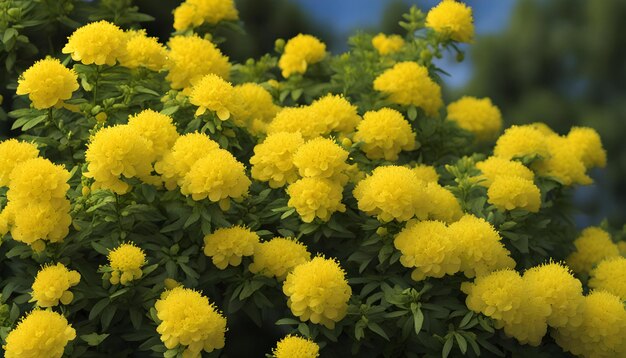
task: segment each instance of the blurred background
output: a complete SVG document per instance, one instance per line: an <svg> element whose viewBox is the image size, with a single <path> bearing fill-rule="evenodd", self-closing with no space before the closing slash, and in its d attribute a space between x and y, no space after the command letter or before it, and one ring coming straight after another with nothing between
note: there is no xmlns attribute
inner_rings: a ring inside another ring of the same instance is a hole
<svg viewBox="0 0 626 358"><path fill-rule="evenodd" d="M437 63L452 76L444 79L444 92L447 103L465 95L489 97L501 108L507 125L543 121L562 134L577 125L593 127L600 132L609 157L608 169L594 171L595 184L577 189L575 199L581 211L576 220L579 227L595 224L607 216L614 225L622 225L626 218L626 190L622 191L622 179L626 174L626 143L622 138L626 116L626 35L626 0L583 1L576 0L465 0L473 8L477 36L474 44L461 46L466 50L465 62L458 63L453 53ZM273 51L275 38L289 38L299 33L310 33L322 39L335 54L345 51L348 36L358 30L373 32L403 33L397 23L410 6L415 5L426 11L439 1L437 0L236 0L247 35L225 30L224 36L229 40L220 47L234 60L239 62ZM165 40L173 30L171 10L179 4L180 0L134 0L140 12L152 15L157 21L143 23L149 33ZM4 97L3 108L7 111L12 108L11 98L14 90L9 87L21 69L29 65L41 55L33 54L32 58L21 56L9 78L3 71L0 92ZM73 29L61 23L55 36L62 43ZM0 135L10 136L7 123L0 123ZM60 48L60 44L50 44L50 48Z"/></svg>

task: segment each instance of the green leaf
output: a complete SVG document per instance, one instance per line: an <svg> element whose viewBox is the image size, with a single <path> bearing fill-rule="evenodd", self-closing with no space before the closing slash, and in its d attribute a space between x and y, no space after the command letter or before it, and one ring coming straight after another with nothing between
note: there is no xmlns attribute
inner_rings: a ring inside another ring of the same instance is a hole
<svg viewBox="0 0 626 358"><path fill-rule="evenodd" d="M467 350L467 342L465 338L459 334L455 332L454 336L462 353L465 354Z"/></svg>
<svg viewBox="0 0 626 358"><path fill-rule="evenodd" d="M423 325L424 317L423 313L419 306L418 305L417 309L413 310L413 314L414 330L416 335L418 335L419 334L421 330Z"/></svg>
<svg viewBox="0 0 626 358"><path fill-rule="evenodd" d="M442 352L442 358L447 358L451 351L453 347L453 337L451 336L449 336L446 340L443 347Z"/></svg>
<svg viewBox="0 0 626 358"><path fill-rule="evenodd" d="M97 302L92 308L89 314L89 318L90 322L92 320L100 314L108 305L110 302L110 298L106 297Z"/></svg>
<svg viewBox="0 0 626 358"><path fill-rule="evenodd" d="M85 335L81 335L80 338L84 341L90 346L97 346L109 336L109 334L98 334L94 332L94 333L89 334Z"/></svg>
<svg viewBox="0 0 626 358"><path fill-rule="evenodd" d="M386 340L388 341L390 340L387 334L386 333L377 323L373 322L369 322L368 324L368 328L382 337Z"/></svg>
<svg viewBox="0 0 626 358"><path fill-rule="evenodd" d="M294 319L290 318L282 318L275 322L275 325L292 325L299 324L300 322Z"/></svg>

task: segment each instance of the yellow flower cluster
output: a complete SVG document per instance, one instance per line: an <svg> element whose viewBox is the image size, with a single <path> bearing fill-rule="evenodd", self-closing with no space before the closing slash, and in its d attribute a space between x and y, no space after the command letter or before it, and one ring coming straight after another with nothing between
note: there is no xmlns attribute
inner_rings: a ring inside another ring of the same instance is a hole
<svg viewBox="0 0 626 358"><path fill-rule="evenodd" d="M279 107L273 103L272 95L262 86L255 83L245 83L233 87L233 93L229 108L233 123L239 127L247 129L248 132L256 136L266 132L266 128L279 111Z"/></svg>
<svg viewBox="0 0 626 358"><path fill-rule="evenodd" d="M173 27L177 31L183 31L189 28L197 27L205 23L211 25L215 25L221 21L238 20L238 13L233 0L186 0L173 11L174 21Z"/></svg>
<svg viewBox="0 0 626 358"><path fill-rule="evenodd" d="M445 222L450 223L457 221L463 214L462 208L453 193L440 185L436 182L427 182L425 190L426 197L430 205L427 210L428 218Z"/></svg>
<svg viewBox="0 0 626 358"><path fill-rule="evenodd" d="M576 250L567 258L567 262L574 272L581 274L589 274L595 266L605 259L620 256L619 248L613 242L607 232L597 227L589 227L584 229L578 238L574 242Z"/></svg>
<svg viewBox="0 0 626 358"><path fill-rule="evenodd" d="M237 266L241 264L242 256L251 256L255 253L255 248L259 243L259 238L257 234L244 227L238 226L227 228L221 228L204 237L204 254L212 258L213 265L222 270L225 269L228 265Z"/></svg>
<svg viewBox="0 0 626 358"><path fill-rule="evenodd" d="M157 159L161 159L165 154L175 143L179 136L176 127L173 122L172 118L166 115L147 109L138 114L129 116L128 123L128 127L132 128L150 143L151 150Z"/></svg>
<svg viewBox="0 0 626 358"><path fill-rule="evenodd" d="M398 159L398 154L404 150L409 151L415 149L416 140L410 124L398 111L388 108L384 108L377 111L371 111L364 114L363 119L358 125L354 137L354 141L363 142L361 148L370 159L383 159L393 161Z"/></svg>
<svg viewBox="0 0 626 358"><path fill-rule="evenodd" d="M77 271L70 270L60 262L55 265L48 265L43 267L36 275L32 288L32 300L40 307L52 307L58 305L60 301L62 304L67 305L71 303L74 297L73 293L68 290L79 283L81 276Z"/></svg>
<svg viewBox="0 0 626 358"><path fill-rule="evenodd" d="M288 206L294 208L298 213L303 221L307 223L311 222L317 217L323 221L328 221L334 212L344 212L346 208L342 201L343 186L339 182L320 177L305 177L289 185L287 192L290 198L288 202Z"/></svg>
<svg viewBox="0 0 626 358"><path fill-rule="evenodd" d="M34 310L19 322L17 326L7 336L3 347L6 358L23 358L27 357L38 358L61 358L68 342L76 339L76 332L68 322L66 318L60 314L52 311L44 310Z"/></svg>
<svg viewBox="0 0 626 358"><path fill-rule="evenodd" d="M113 66L123 56L126 49L127 35L118 26L103 20L90 23L75 30L69 38L67 43L62 50L62 53L71 54L73 60L81 62L86 65L92 64Z"/></svg>
<svg viewBox="0 0 626 358"><path fill-rule="evenodd" d="M298 179L298 170L294 164L293 157L296 152L304 143L302 136L299 132L292 133L286 132L279 132L268 135L263 142L254 147L254 154L249 161L252 166L251 175L254 179L261 181L269 182L270 187L275 188L281 187Z"/></svg>
<svg viewBox="0 0 626 358"><path fill-rule="evenodd" d="M184 356L192 358L200 357L202 351L209 352L223 348L225 343L226 319L218 312L213 304L207 298L196 291L181 287L177 287L163 293L160 299L156 301L155 306L160 323L157 328L157 332L161 335L161 340L168 349L176 349L179 345L185 348Z"/></svg>
<svg viewBox="0 0 626 358"><path fill-rule="evenodd" d="M283 77L287 78L294 74L303 74L306 72L309 65L317 63L323 60L326 56L326 45L316 38L314 36L302 34L298 34L287 42L284 48L284 51L279 60L278 65L282 72Z"/></svg>
<svg viewBox="0 0 626 358"><path fill-rule="evenodd" d="M166 77L173 89L181 89L189 87L206 75L212 73L217 75L227 80L229 78L230 66L228 57L224 56L218 48L210 41L194 35L192 36L175 36L170 39L168 44L170 48L167 65L169 72Z"/></svg>
<svg viewBox="0 0 626 358"><path fill-rule="evenodd" d="M621 257L611 257L602 261L595 267L591 273L589 282L588 283L589 287L598 290L603 290L620 297L621 300L626 301L626 258L619 256Z"/></svg>
<svg viewBox="0 0 626 358"><path fill-rule="evenodd" d="M330 139L319 137L308 141L297 150L293 156L293 162L302 178L324 178L337 181L343 184L347 181L346 171L348 166L346 162L349 154L347 151Z"/></svg>
<svg viewBox="0 0 626 358"><path fill-rule="evenodd" d="M401 36L397 35L387 35L380 33L372 38L372 44L379 54L384 56L395 53L402 49L405 44L404 40Z"/></svg>
<svg viewBox="0 0 626 358"><path fill-rule="evenodd" d="M294 239L290 238L275 237L269 241L257 244L253 256L253 261L248 268L250 272L260 274L269 277L276 277L277 280L282 281L286 278L287 274L293 270L297 266L306 262L310 261L311 255L308 251L306 246Z"/></svg>
<svg viewBox="0 0 626 358"><path fill-rule="evenodd" d="M19 162L25 157L12 156L17 162L10 174L9 189L7 193L8 204L2 213L5 228L0 228L0 234L5 234L10 227L13 239L30 245L34 251L39 252L45 248L45 241L56 243L61 241L67 236L72 219L70 215L70 202L65 196L70 187L67 183L71 174L61 166L56 165L46 159L38 157ZM25 155L31 155L36 153L36 149L29 145L25 146L17 145L13 149L20 147L27 149Z"/></svg>
<svg viewBox="0 0 626 358"><path fill-rule="evenodd" d="M443 104L440 86L429 77L427 68L416 63L417 62L404 62L396 63L392 68L385 71L374 80L373 86L375 90L383 93L389 96L389 100L394 103L406 106L412 105L420 108L429 116L435 116Z"/></svg>
<svg viewBox="0 0 626 358"><path fill-rule="evenodd" d="M9 185L10 175L14 168L24 161L38 157L39 151L35 145L27 142L19 141L15 139L9 139L4 141L0 142L0 187Z"/></svg>
<svg viewBox="0 0 626 358"><path fill-rule="evenodd" d="M127 39L124 51L119 59L121 65L128 68L134 68L143 67L153 71L160 71L164 69L167 61L168 54L165 46L159 43L157 38L147 36L145 30L140 30L136 31L129 31L126 33Z"/></svg>
<svg viewBox="0 0 626 358"><path fill-rule="evenodd" d="M142 269L146 262L146 257L144 251L132 243L124 243L109 252L108 256L109 264L112 270L110 280L111 284L117 284L128 285L131 281L136 280L141 278L143 274Z"/></svg>
<svg viewBox="0 0 626 358"><path fill-rule="evenodd" d="M199 107L194 115L199 116L203 114L208 110L215 112L220 120L224 121L230 118L230 112L229 108L233 100L234 92L232 85L217 75L211 73L201 78L191 89L191 94L189 99L192 104Z"/></svg>
<svg viewBox="0 0 626 358"><path fill-rule="evenodd" d="M319 346L310 339L303 338L298 336L288 335L278 342L276 348L272 352L272 358L315 358L319 357Z"/></svg>
<svg viewBox="0 0 626 358"><path fill-rule="evenodd" d="M452 103L447 106L447 119L455 122L460 127L474 134L477 141L483 142L495 139L502 126L502 118L500 110L493 104L489 98L480 99L466 96Z"/></svg>
<svg viewBox="0 0 626 358"><path fill-rule="evenodd" d="M60 105L63 101L71 98L74 91L79 88L76 72L65 67L58 59L51 58L47 58L42 60L38 61L21 74L18 83L16 94L21 95L28 95L33 106L37 109L45 109Z"/></svg>
<svg viewBox="0 0 626 358"><path fill-rule="evenodd" d="M433 166L422 164L418 164L411 168L418 179L427 183L437 183L439 180L439 176L436 170Z"/></svg>
<svg viewBox="0 0 626 358"><path fill-rule="evenodd" d="M493 183L498 176L513 177L518 177L532 182L534 179L534 173L520 162L506 159L499 157L492 156L483 161L476 163L476 168L482 172L482 175L478 177L479 184L488 187Z"/></svg>
<svg viewBox="0 0 626 358"><path fill-rule="evenodd" d="M287 303L293 314L298 317L304 322L309 320L313 323L323 325L332 330L336 323L345 317L352 291L345 277L345 273L336 260L318 256L309 261L297 266L288 274L283 286L283 291L289 298Z"/></svg>
<svg viewBox="0 0 626 358"><path fill-rule="evenodd" d="M541 194L539 188L530 180L515 176L501 176L496 177L487 190L488 202L494 205L501 210L512 210L518 208L526 210L530 212L538 212L541 205Z"/></svg>
<svg viewBox="0 0 626 358"><path fill-rule="evenodd" d="M272 120L267 127L267 134L269 135L281 132L286 132L293 133L298 132L306 139L312 139L325 134L327 131L323 121L318 120L315 111L309 106L303 106L301 107L286 107L281 109Z"/></svg>
<svg viewBox="0 0 626 358"><path fill-rule="evenodd" d="M462 42L471 42L474 36L474 28L472 12L471 8L464 4L453 0L443 0L436 6L429 11L426 18L426 26L447 37L455 41Z"/></svg>

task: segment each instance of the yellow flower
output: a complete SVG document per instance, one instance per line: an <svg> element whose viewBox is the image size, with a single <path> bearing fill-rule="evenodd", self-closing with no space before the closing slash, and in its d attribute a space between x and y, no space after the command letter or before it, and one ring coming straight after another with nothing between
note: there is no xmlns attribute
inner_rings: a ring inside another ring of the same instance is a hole
<svg viewBox="0 0 626 358"><path fill-rule="evenodd" d="M430 208L428 210L428 217L435 220L439 220L447 223L451 223L459 219L463 214L460 204L452 192L441 186L435 182L429 182L426 186L426 194Z"/></svg>
<svg viewBox="0 0 626 358"><path fill-rule="evenodd" d="M44 158L33 158L25 161L18 165L12 172L10 178L9 190L7 194L8 201L16 205L27 205L31 203L55 201L58 200L64 200L69 187L67 182L70 178L70 173L62 166L56 165Z"/></svg>
<svg viewBox="0 0 626 358"><path fill-rule="evenodd" d="M204 114L208 110L215 112L220 120L224 121L230 118L230 112L229 108L233 99L234 92L231 84L225 81L220 77L214 74L208 74L201 78L198 82L194 84L191 91L190 102L194 105L199 106L195 114L197 116Z"/></svg>
<svg viewBox="0 0 626 358"><path fill-rule="evenodd" d="M496 176L488 189L487 194L489 203L495 205L498 209L503 210L523 209L530 212L538 212L541 205L541 194L539 188L530 180L515 176Z"/></svg>
<svg viewBox="0 0 626 358"><path fill-rule="evenodd" d="M226 211L230 204L229 198L238 199L243 198L247 193L251 182L246 175L244 165L237 161L231 153L222 149L216 149L204 154L204 157L195 162L182 180L181 191L184 195L191 195L193 200L201 200L208 197L211 202L220 202L221 207Z"/></svg>
<svg viewBox="0 0 626 358"><path fill-rule="evenodd" d="M155 306L160 323L157 328L157 332L161 335L161 340L168 349L176 349L179 345L185 348L184 357L200 357L202 351L209 352L223 348L225 343L226 319L217 311L215 306L207 298L196 291L181 287L177 287L163 293L160 299L156 301Z"/></svg>
<svg viewBox="0 0 626 358"><path fill-rule="evenodd" d="M612 241L608 233L597 227L589 227L584 229L578 238L574 242L576 250L567 258L567 262L574 272L581 274L586 273L590 273L595 266L605 259L620 256L619 248Z"/></svg>
<svg viewBox="0 0 626 358"><path fill-rule="evenodd" d="M293 162L302 177L312 178L313 177L320 178L335 179L339 181L343 184L347 181L347 177L344 173L347 169L347 161L349 153L339 145L330 139L319 137L307 142L298 149L293 156Z"/></svg>
<svg viewBox="0 0 626 358"><path fill-rule="evenodd" d="M165 154L163 158L154 165L155 171L160 174L168 190L174 190L176 186L182 184L182 180L196 162L211 151L219 148L219 145L204 134L196 132L186 134L177 138L170 151Z"/></svg>
<svg viewBox="0 0 626 358"><path fill-rule="evenodd" d="M77 75L75 71L67 68L57 59L51 58L47 58L38 61L24 72L19 79L16 94L20 95L24 95L28 94L29 98L36 109L46 109L60 104L65 100L70 99L72 95L79 87L77 80Z"/></svg>
<svg viewBox="0 0 626 358"><path fill-rule="evenodd" d="M127 125L117 125L100 129L91 139L85 155L88 166L88 173L84 173L85 176L95 180L93 188L97 189L101 188L110 190L118 194L125 194L131 187L119 178L123 177L129 178L136 177L145 182L158 185L158 178L151 176L152 164L155 160L156 156L150 141L145 138L134 128Z"/></svg>
<svg viewBox="0 0 626 358"><path fill-rule="evenodd" d="M272 352L272 358L314 358L319 357L319 346L310 339L291 335L288 335L278 342L276 348Z"/></svg>
<svg viewBox="0 0 626 358"><path fill-rule="evenodd" d="M0 187L4 186L8 186L11 173L15 167L26 160L35 158L40 154L35 144L16 140L17 139L9 139L4 141L0 142Z"/></svg>
<svg viewBox="0 0 626 358"><path fill-rule="evenodd" d="M110 280L111 284L117 284L128 285L131 281L139 279L142 277L143 273L141 268L146 264L146 257L144 251L132 243L124 243L109 252L108 257L110 266L113 271Z"/></svg>
<svg viewBox="0 0 626 358"><path fill-rule="evenodd" d="M567 140L570 144L569 148L577 152L577 156L580 158L587 169L595 167L606 167L606 152L603 147L600 137L594 129L585 127L573 127L567 135Z"/></svg>
<svg viewBox="0 0 626 358"><path fill-rule="evenodd" d="M36 275L32 288L32 301L35 301L39 307L52 307L58 305L59 301L65 305L70 304L73 299L73 293L68 290L79 283L81 276L77 271L69 270L60 262L55 265L44 266Z"/></svg>
<svg viewBox="0 0 626 358"><path fill-rule="evenodd" d="M501 113L498 107L494 106L489 98L480 99L466 96L448 105L447 110L449 120L456 122L458 126L474 134L477 140L483 142L495 139L502 126L502 118Z"/></svg>
<svg viewBox="0 0 626 358"><path fill-rule="evenodd" d="M282 56L280 57L278 65L282 72L283 77L288 78L294 73L303 74L307 71L307 67L312 64L318 63L324 59L326 55L326 45L316 38L310 35L300 34L287 41Z"/></svg>
<svg viewBox="0 0 626 358"><path fill-rule="evenodd" d="M515 261L509 256L510 253L501 242L501 237L492 225L488 222L481 218L476 217L470 214L466 214L457 221L449 225L449 235L454 238L457 243L461 248L461 269L467 277L483 276L497 270L515 267Z"/></svg>
<svg viewBox="0 0 626 358"><path fill-rule="evenodd" d="M547 323L552 327L577 326L582 323L582 312L583 306L582 285L580 281L573 276L568 267L558 263L551 262L547 264L534 267L526 271L523 276L525 283L526 290L528 295L538 298L550 306L551 311L547 319Z"/></svg>
<svg viewBox="0 0 626 358"><path fill-rule="evenodd" d="M595 267L591 273L591 277L588 283L589 287L594 289L606 291L620 297L622 301L626 301L626 258L622 257L611 257L602 261Z"/></svg>
<svg viewBox="0 0 626 358"><path fill-rule="evenodd" d="M314 114L314 117L325 126L325 133L336 132L346 134L353 132L355 128L361 119L357 112L357 107L353 105L346 99L343 96L328 94L316 100L311 104L310 109Z"/></svg>
<svg viewBox="0 0 626 358"><path fill-rule="evenodd" d="M35 202L24 204L20 203L10 202L2 213L7 215L8 222L11 227L11 232L12 238L16 241L26 243L36 252L42 252L45 248L45 240L54 243L62 242L69 232L69 227L72 221L70 214L70 202L66 199L47 202Z"/></svg>
<svg viewBox="0 0 626 358"><path fill-rule="evenodd" d="M312 139L327 133L326 123L318 120L316 111L309 106L304 107L291 107L283 108L277 113L275 117L270 123L267 128L267 134L272 134L280 132L289 132L291 133L300 132L303 138L308 139Z"/></svg>
<svg viewBox="0 0 626 358"><path fill-rule="evenodd" d="M391 102L407 106L412 105L423 109L426 114L430 116L435 116L443 104L440 86L429 77L427 68L414 62L400 62L384 72L376 78L373 85L375 90L388 95Z"/></svg>
<svg viewBox="0 0 626 358"><path fill-rule="evenodd" d="M241 264L242 256L250 256L254 254L255 247L259 242L259 238L257 234L244 227L238 226L227 228L221 228L204 237L204 254L212 258L213 264L221 270L225 269L228 265L237 266Z"/></svg>
<svg viewBox="0 0 626 358"><path fill-rule="evenodd" d="M436 221L419 221L411 220L399 234L394 238L394 246L401 252L400 263L405 267L414 268L411 277L414 281L419 281L429 277L441 278L445 275L453 275L459 271L461 262L460 257L459 247L453 238L449 236L447 228L444 223Z"/></svg>
<svg viewBox="0 0 626 358"><path fill-rule="evenodd" d="M437 32L455 41L462 42L471 42L474 36L474 29L472 11L467 5L453 0L444 0L429 11L426 18L426 26L433 29Z"/></svg>
<svg viewBox="0 0 626 358"><path fill-rule="evenodd" d="M533 166L536 170L538 175L551 177L555 178L565 185L578 184L588 184L592 183L591 178L586 175L586 168L581 159L580 152L574 148L572 143L565 138L555 135L547 136L545 140L548 146L549 156L543 160L537 162Z"/></svg>
<svg viewBox="0 0 626 358"><path fill-rule="evenodd" d="M260 274L269 277L276 277L278 281L283 281L290 272L297 266L303 263L310 261L311 255L304 244L294 239L290 238L275 237L269 241L260 243L255 248L253 257L253 261L248 268L250 272Z"/></svg>
<svg viewBox="0 0 626 358"><path fill-rule="evenodd" d="M166 78L171 84L172 89L180 89L189 87L206 75L212 73L217 75L227 80L229 78L230 64L228 60L212 42L194 35L192 36L175 36L169 39L169 44L170 50L168 58L168 66L169 72Z"/></svg>
<svg viewBox="0 0 626 358"><path fill-rule="evenodd" d="M578 326L569 325L553 331L553 336L557 344L565 350L577 356L602 358L623 357L626 352L626 342L624 338L626 334L626 311L620 297L604 291L594 291L585 297L582 314L582 324Z"/></svg>
<svg viewBox="0 0 626 358"><path fill-rule="evenodd" d="M304 222L309 223L317 217L324 221L328 221L334 212L344 212L346 208L341 202L343 189L340 183L328 179L317 177L307 177L294 182L287 189L287 193L290 198L288 202L288 206L294 208Z"/></svg>
<svg viewBox="0 0 626 358"><path fill-rule="evenodd" d="M426 184L417 178L414 172L409 168L397 166L383 166L375 168L372 174L359 182L356 186L353 193L358 202L358 208L370 215L377 216L379 220L386 222L394 220L401 221L406 221L416 216L421 219L427 219L427 208L423 205L427 202L426 189Z"/></svg>
<svg viewBox="0 0 626 358"><path fill-rule="evenodd" d="M378 53L384 56L397 52L405 45L405 43L402 37L398 35L386 35L382 33L377 34L379 35L374 36L372 40L372 44Z"/></svg>
<svg viewBox="0 0 626 358"><path fill-rule="evenodd" d="M293 163L293 154L304 144L304 140L299 132L292 133L282 132L278 132L267 136L263 142L254 147L254 154L250 159L250 164L252 165L251 174L254 179L269 182L270 187L275 188L282 187L287 183L291 183L298 179L298 173L297 169Z"/></svg>
<svg viewBox="0 0 626 358"><path fill-rule="evenodd" d="M10 332L6 338L6 343L3 347L6 358L44 357L49 358L61 358L68 342L75 339L76 333L65 317L58 313L46 310L33 310L19 322L17 326Z"/></svg>
<svg viewBox="0 0 626 358"><path fill-rule="evenodd" d="M365 113L362 120L358 125L354 140L363 142L361 148L370 159L383 159L393 161L398 160L398 154L404 150L409 151L415 149L415 134L412 130L410 123L404 118L400 112L389 108L383 108L377 111L370 111Z"/></svg>
<svg viewBox="0 0 626 358"><path fill-rule="evenodd" d="M439 179L439 176L435 168L435 167L429 165L423 164L418 164L414 166L416 167L411 168L414 173L418 179L427 183L437 183Z"/></svg>
<svg viewBox="0 0 626 358"><path fill-rule="evenodd" d="M129 31L126 35L128 39L126 43L126 47L125 51L120 58L120 64L125 67L132 68L144 67L150 70L158 72L165 68L168 54L165 46L159 43L157 38L147 36L145 30L140 30L138 31Z"/></svg>
<svg viewBox="0 0 626 358"><path fill-rule="evenodd" d="M512 126L506 130L497 140L494 150L494 156L509 160L514 158L532 155L538 155L542 158L547 158L550 156L546 137L547 135L537 128L532 125L526 125L524 126Z"/></svg>
<svg viewBox="0 0 626 358"><path fill-rule="evenodd" d="M171 117L154 111L149 108L135 115L129 116L128 122L128 126L134 130L150 142L152 149L157 159L161 159L165 155L178 139L179 135Z"/></svg>
<svg viewBox="0 0 626 358"><path fill-rule="evenodd" d="M86 65L92 64L112 66L116 64L117 60L123 56L126 50L126 44L127 38L125 33L118 26L103 20L90 23L79 28L69 37L67 43L62 50L63 54L71 54L73 61L79 61Z"/></svg>
<svg viewBox="0 0 626 358"><path fill-rule="evenodd" d="M233 0L187 0L174 10L174 29L178 31L184 30L190 27L196 27L204 23L215 25L221 21L238 19L238 13Z"/></svg>
<svg viewBox="0 0 626 358"><path fill-rule="evenodd" d="M232 116L233 123L239 127L246 128L252 135L258 135L265 132L267 124L269 124L279 110L279 107L274 104L271 94L261 86L255 83L244 83L233 88L232 101L231 99L229 108Z"/></svg>
<svg viewBox="0 0 626 358"><path fill-rule="evenodd" d="M4 210L0 210L0 238L1 240L3 236L7 234L9 230L10 220L10 212L5 206Z"/></svg>
<svg viewBox="0 0 626 358"><path fill-rule="evenodd" d="M174 17L174 21L173 26L176 31L183 31L191 27L195 27L199 26L203 23L204 19L202 15L198 10L197 6L186 1L180 4L173 12Z"/></svg>
<svg viewBox="0 0 626 358"><path fill-rule="evenodd" d="M506 159L499 157L492 156L483 161L476 163L476 168L480 170L483 173L478 178L482 180L479 184L486 187L490 186L498 176L508 177L511 176L517 177L531 181L534 181L534 173L520 162Z"/></svg>
<svg viewBox="0 0 626 358"><path fill-rule="evenodd" d="M347 312L348 304L352 291L345 277L345 273L336 260L317 256L310 261L297 266L287 277L283 285L283 291L288 298L287 304L295 316L299 317L302 322L310 320L313 324L321 324L330 329L334 328L335 324L344 318Z"/></svg>

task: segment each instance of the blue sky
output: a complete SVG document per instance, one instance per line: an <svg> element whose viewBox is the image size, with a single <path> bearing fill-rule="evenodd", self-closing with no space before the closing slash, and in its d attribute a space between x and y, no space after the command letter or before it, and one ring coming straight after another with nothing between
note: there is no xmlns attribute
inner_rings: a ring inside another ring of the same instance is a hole
<svg viewBox="0 0 626 358"><path fill-rule="evenodd" d="M356 30L374 27L380 23L382 14L389 1L381 0L293 0L301 5L314 20L338 35L344 43L348 36ZM496 33L505 27L507 23L516 0L467 0L466 3L473 8L476 32L478 35ZM445 80L447 84L453 87L463 86L469 79L471 74L471 58L467 57L465 61L460 64L455 61L453 53L447 58L439 60L437 64L452 75ZM410 5L417 5L427 10L439 2L436 0L403 0Z"/></svg>

